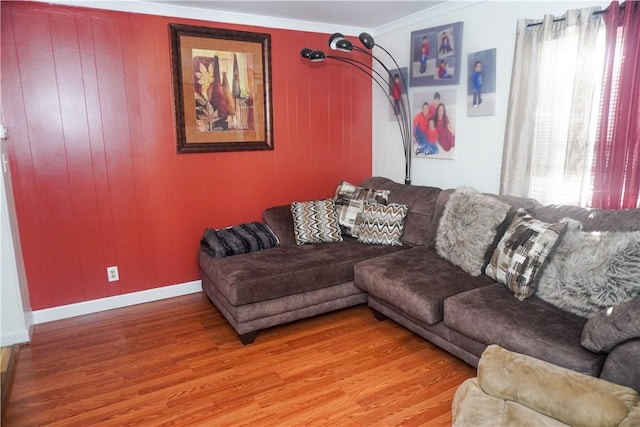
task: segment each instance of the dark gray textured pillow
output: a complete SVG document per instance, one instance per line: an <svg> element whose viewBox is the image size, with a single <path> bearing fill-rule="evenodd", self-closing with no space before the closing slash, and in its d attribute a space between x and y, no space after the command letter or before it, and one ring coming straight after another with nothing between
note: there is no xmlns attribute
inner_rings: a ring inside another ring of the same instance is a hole
<svg viewBox="0 0 640 427"><path fill-rule="evenodd" d="M630 232L626 231L616 232L583 232L571 222L570 226L557 247L554 255L542 274L538 283L537 296L553 305L583 317L588 317L609 307L617 305L636 297L640 297L640 231Z"/></svg>
<svg viewBox="0 0 640 427"><path fill-rule="evenodd" d="M216 230L208 228L205 231L201 240L201 249L214 258L220 258L228 256L242 254L274 247L279 245L278 239L266 224L257 222L252 222Z"/></svg>
<svg viewBox="0 0 640 427"><path fill-rule="evenodd" d="M497 229L504 220L511 206L492 197L481 194L470 188L460 188L450 195L439 223L436 239L436 251L443 258L458 266L471 275L478 276L482 274L482 270L485 264L485 254L494 241Z"/></svg>
<svg viewBox="0 0 640 427"><path fill-rule="evenodd" d="M581 340L582 346L591 351L598 352L610 352L617 345L632 338L640 338L640 298L634 298L634 299L600 312L595 315L588 320L583 330Z"/></svg>

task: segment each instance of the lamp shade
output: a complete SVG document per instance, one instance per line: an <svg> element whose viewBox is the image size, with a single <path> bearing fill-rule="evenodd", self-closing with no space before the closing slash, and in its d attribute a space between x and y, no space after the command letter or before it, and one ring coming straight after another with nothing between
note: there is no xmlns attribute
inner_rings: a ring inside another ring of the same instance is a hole
<svg viewBox="0 0 640 427"><path fill-rule="evenodd" d="M329 37L328 42L329 46L332 50L336 50L336 45L340 40L344 40L344 35L340 33L334 33Z"/></svg>
<svg viewBox="0 0 640 427"><path fill-rule="evenodd" d="M374 38L368 33L364 32L359 35L359 39L362 44L368 49L372 49L374 47L375 43Z"/></svg>
<svg viewBox="0 0 640 427"><path fill-rule="evenodd" d="M313 50L309 55L309 60L313 62L317 62L324 61L326 57L325 53L323 51L319 50Z"/></svg>
<svg viewBox="0 0 640 427"><path fill-rule="evenodd" d="M353 46L352 42L344 38L339 40L335 43L335 50L346 52L350 52L353 50Z"/></svg>

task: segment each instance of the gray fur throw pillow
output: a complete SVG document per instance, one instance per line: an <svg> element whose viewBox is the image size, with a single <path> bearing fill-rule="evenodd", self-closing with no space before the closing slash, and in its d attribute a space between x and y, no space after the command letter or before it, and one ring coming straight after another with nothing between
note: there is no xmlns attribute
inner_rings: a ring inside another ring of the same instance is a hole
<svg viewBox="0 0 640 427"><path fill-rule="evenodd" d="M440 256L473 276L481 276L485 261L485 255L495 239L497 229L507 216L510 206L493 197L481 194L470 188L462 188L457 190L449 197L440 221L436 238L436 250Z"/></svg>
<svg viewBox="0 0 640 427"><path fill-rule="evenodd" d="M555 253L540 278L536 296L558 307L583 317L590 317L600 311L640 296L640 231L628 232L582 232L577 221L569 221L569 228L558 245Z"/></svg>

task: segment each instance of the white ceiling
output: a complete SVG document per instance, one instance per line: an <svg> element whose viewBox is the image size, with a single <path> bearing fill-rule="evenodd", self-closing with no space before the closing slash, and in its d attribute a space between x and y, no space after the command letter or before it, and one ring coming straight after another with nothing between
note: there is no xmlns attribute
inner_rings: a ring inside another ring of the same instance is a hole
<svg viewBox="0 0 640 427"><path fill-rule="evenodd" d="M246 1L242 0L228 1L182 0L142 0L142 2L169 5L182 8L203 9L208 12L217 11L301 21L339 25L343 25L348 27L373 29L441 5L453 0L436 1L432 0L394 1L375 0L355 1L310 1L306 0L288 1Z"/></svg>

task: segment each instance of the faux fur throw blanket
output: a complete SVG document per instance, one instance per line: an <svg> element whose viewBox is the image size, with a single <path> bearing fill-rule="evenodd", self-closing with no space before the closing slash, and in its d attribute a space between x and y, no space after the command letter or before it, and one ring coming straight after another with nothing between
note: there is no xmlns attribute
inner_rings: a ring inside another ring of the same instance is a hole
<svg viewBox="0 0 640 427"><path fill-rule="evenodd" d="M201 249L211 256L217 258L246 253L279 246L279 240L272 231L266 224L258 222L252 222L217 230L206 228L201 243Z"/></svg>

